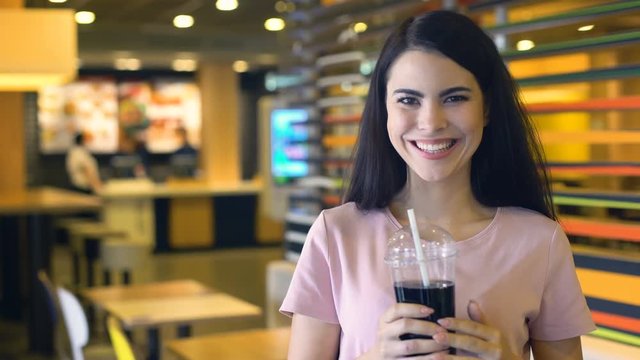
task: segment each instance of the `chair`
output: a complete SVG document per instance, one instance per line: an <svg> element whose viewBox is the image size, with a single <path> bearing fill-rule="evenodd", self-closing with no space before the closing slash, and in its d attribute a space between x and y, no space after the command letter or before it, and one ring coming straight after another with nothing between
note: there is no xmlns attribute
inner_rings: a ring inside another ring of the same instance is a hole
<svg viewBox="0 0 640 360"><path fill-rule="evenodd" d="M89 325L83 309L79 301L71 292L64 288L58 286L57 291L57 295L59 299L60 307L68 333L68 336L71 349L71 360L79 360L90 359L117 359L111 347L95 346L86 347L89 341Z"/></svg>
<svg viewBox="0 0 640 360"><path fill-rule="evenodd" d="M290 326L291 320L279 312L280 306L288 290L295 268L295 263L285 260L272 261L267 264L266 275L266 309L265 314L267 328L273 328L285 326Z"/></svg>
<svg viewBox="0 0 640 360"><path fill-rule="evenodd" d="M69 224L70 242L73 257L74 279L74 286L80 286L80 270L79 259L83 254L86 261L86 274L87 280L86 285L90 287L94 285L94 265L100 257L100 252L101 242L106 238L114 238L116 237L125 238L129 235L124 231L117 229L113 229L103 223L99 222L83 223L78 223Z"/></svg>
<svg viewBox="0 0 640 360"><path fill-rule="evenodd" d="M132 347L129 341L120 324L117 319L112 316L108 316L107 321L107 327L110 339L116 355L117 360L135 360L136 358Z"/></svg>
<svg viewBox="0 0 640 360"><path fill-rule="evenodd" d="M43 270L39 270L37 276L38 280L46 296L48 306L47 311L49 315L49 319L54 330L53 347L58 359L71 359L71 346L70 341L66 327L65 322L61 321L62 317L62 312L60 302L55 288L47 273Z"/></svg>
<svg viewBox="0 0 640 360"><path fill-rule="evenodd" d="M104 285L111 285L112 273L115 272L122 274L122 284L127 285L131 283L132 270L143 265L145 260L149 253L149 246L138 241L126 239L113 239L107 238L101 243L100 254L100 261L103 271Z"/></svg>

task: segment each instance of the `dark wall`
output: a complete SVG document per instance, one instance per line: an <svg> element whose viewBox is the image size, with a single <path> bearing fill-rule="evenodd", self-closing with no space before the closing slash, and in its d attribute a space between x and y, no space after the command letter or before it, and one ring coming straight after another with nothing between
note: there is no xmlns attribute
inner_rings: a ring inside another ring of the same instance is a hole
<svg viewBox="0 0 640 360"><path fill-rule="evenodd" d="M263 96L269 94L269 91L264 87L265 77L269 69L264 69L240 74L240 87L241 91L240 98L240 117L241 135L240 142L242 151L241 158L241 167L242 179L247 180L251 179L258 173L258 152L260 141L258 130L258 101Z"/></svg>

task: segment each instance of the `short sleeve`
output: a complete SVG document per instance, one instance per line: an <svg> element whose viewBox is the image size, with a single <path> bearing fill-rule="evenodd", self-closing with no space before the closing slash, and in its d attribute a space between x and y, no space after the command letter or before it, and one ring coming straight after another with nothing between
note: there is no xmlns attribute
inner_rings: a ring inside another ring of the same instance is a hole
<svg viewBox="0 0 640 360"><path fill-rule="evenodd" d="M577 277L571 249L567 236L557 224L556 230L550 244L546 278L540 306L539 315L529 323L530 333L531 338L544 341L555 341L583 335L596 329L592 319Z"/></svg>
<svg viewBox="0 0 640 360"><path fill-rule="evenodd" d="M334 300L330 264L330 258L324 213L321 213L309 230L290 285L286 296L280 309L281 313L291 316L295 313L315 318L322 321L335 324L339 323Z"/></svg>

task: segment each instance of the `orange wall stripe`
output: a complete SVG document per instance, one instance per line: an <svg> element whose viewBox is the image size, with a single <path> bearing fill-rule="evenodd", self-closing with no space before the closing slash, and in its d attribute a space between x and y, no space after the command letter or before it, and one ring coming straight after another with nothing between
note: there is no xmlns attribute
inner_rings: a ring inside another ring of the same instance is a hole
<svg viewBox="0 0 640 360"><path fill-rule="evenodd" d="M604 175L627 176L640 176L640 168L631 166L562 166L556 167L552 166L548 166L548 169L550 169L552 174L573 173L587 174L596 175Z"/></svg>
<svg viewBox="0 0 640 360"><path fill-rule="evenodd" d="M592 130L586 130L582 132L554 131L542 131L539 133L542 144L557 143L555 144L579 143L602 144L623 144L640 143L640 132L634 131L624 131L606 130L602 131Z"/></svg>
<svg viewBox="0 0 640 360"><path fill-rule="evenodd" d="M636 333L640 333L640 319L637 319L624 316L606 313L592 310L591 313L593 320L599 325L603 326L631 332Z"/></svg>
<svg viewBox="0 0 640 360"><path fill-rule="evenodd" d="M640 97L636 96L631 96L627 97L624 97L608 99L595 99L584 101L561 103L544 103L528 104L527 109L532 112L539 112L580 111L593 111L616 110L636 110L640 109Z"/></svg>
<svg viewBox="0 0 640 360"><path fill-rule="evenodd" d="M594 237L600 237L610 239L615 239L640 242L640 225L614 223L594 220L588 220L576 217L569 217L565 216L560 218L560 222L562 226L567 234Z"/></svg>

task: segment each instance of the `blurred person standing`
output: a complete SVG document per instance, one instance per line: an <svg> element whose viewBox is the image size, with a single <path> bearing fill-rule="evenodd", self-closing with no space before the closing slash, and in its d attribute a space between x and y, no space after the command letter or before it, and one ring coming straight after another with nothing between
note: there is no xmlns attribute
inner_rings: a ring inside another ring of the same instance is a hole
<svg viewBox="0 0 640 360"><path fill-rule="evenodd" d="M183 127L178 127L175 131L176 136L179 144L178 148L174 151L173 155L193 155L193 156L197 155L197 150L189 144L187 130Z"/></svg>
<svg viewBox="0 0 640 360"><path fill-rule="evenodd" d="M97 161L93 155L89 152L85 145L85 136L81 133L76 133L74 140L74 144L69 150L66 156L66 167L69 178L75 190L90 194L96 193L102 188L103 184L99 174Z"/></svg>

